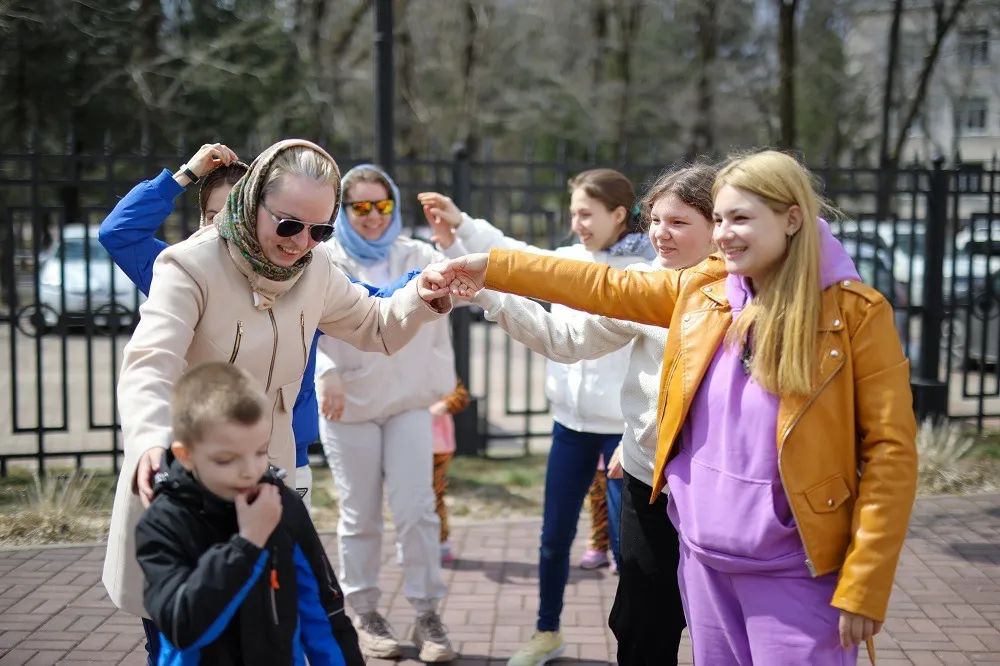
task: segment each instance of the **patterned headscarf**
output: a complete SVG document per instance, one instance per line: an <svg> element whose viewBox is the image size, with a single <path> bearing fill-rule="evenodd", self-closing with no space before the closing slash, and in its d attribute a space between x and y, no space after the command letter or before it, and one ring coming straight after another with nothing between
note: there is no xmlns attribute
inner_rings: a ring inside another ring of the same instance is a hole
<svg viewBox="0 0 1000 666"><path fill-rule="evenodd" d="M249 171L234 186L222 211L215 217L214 224L220 235L245 258L256 275L277 282L284 282L298 275L312 261L312 252L307 254L289 267L275 265L265 257L257 237L257 210L261 200L263 185L268 174L279 153L290 148L308 147L331 161L334 167L337 192L337 203L331 219L335 219L341 206L340 172L335 160L319 146L306 140L292 139L278 142L265 150L251 163Z"/></svg>

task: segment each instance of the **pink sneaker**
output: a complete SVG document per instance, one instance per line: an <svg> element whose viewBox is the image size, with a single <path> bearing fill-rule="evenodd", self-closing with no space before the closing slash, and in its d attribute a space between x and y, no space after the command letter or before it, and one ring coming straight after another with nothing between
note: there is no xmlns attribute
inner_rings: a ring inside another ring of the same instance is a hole
<svg viewBox="0 0 1000 666"><path fill-rule="evenodd" d="M581 558L579 566L585 570L594 570L609 565L609 558L607 552L588 549Z"/></svg>
<svg viewBox="0 0 1000 666"><path fill-rule="evenodd" d="M609 570L611 574L617 576L619 574L616 562L613 556L609 556Z"/></svg>
<svg viewBox="0 0 1000 666"><path fill-rule="evenodd" d="M452 547L449 541L445 541L440 544L441 559L443 566L454 562L456 558L452 550Z"/></svg>

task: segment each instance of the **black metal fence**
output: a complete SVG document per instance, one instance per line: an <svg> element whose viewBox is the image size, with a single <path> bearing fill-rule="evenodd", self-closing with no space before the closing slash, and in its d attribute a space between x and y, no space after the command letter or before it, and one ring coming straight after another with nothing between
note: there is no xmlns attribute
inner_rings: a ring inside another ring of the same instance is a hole
<svg viewBox="0 0 1000 666"><path fill-rule="evenodd" d="M0 474L5 474L12 461L32 461L42 471L47 463L84 465L85 459L103 460L116 469L121 450L115 389L121 351L135 322L141 296L122 274L114 270L96 237L101 220L138 180L179 165L188 155L96 155L0 154L0 293L7 315L0 336L9 353L9 371L0 375L10 412L0 408ZM931 166L910 166L889 174L876 169L821 167L814 170L843 217L832 224L865 279L893 302L900 336L912 362L918 411L941 414L981 429L1000 414L1000 170L971 167L946 168L940 160ZM545 161L502 161L491 158L488 148L474 158L461 148L449 156L398 160L394 172L402 193L404 221L414 235L426 235L415 193L432 189L449 194L464 211L489 219L510 235L543 247L554 247L569 239L567 180L577 172L598 165L616 167L642 187L665 165L622 160L610 163L558 155ZM481 454L489 447L525 447L530 439L549 436L548 404L543 391L544 362L484 321L475 308L457 310L452 319L458 371L476 398L472 408L458 418L459 452ZM171 243L188 236L198 225L197 197L191 192L183 194L157 236ZM888 177L896 181L891 215L875 216L880 186ZM345 169L361 160L343 160Z"/></svg>

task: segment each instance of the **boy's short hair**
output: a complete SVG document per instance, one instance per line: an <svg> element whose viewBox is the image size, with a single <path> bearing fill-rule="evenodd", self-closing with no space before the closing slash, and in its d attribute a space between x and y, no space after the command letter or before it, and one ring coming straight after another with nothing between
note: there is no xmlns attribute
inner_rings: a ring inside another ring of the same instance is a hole
<svg viewBox="0 0 1000 666"><path fill-rule="evenodd" d="M256 424L264 416L266 397L255 380L245 371L230 364L221 362L209 362L192 367L183 374L174 387L171 408L174 439L188 447L200 441L208 428L221 422L233 422L248 426Z"/></svg>

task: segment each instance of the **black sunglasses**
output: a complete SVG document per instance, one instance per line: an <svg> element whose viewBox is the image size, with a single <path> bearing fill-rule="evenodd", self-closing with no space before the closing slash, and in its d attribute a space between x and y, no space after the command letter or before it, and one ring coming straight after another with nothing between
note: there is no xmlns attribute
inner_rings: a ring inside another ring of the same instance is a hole
<svg viewBox="0 0 1000 666"><path fill-rule="evenodd" d="M333 236L335 226L331 223L308 223L293 219L280 218L266 207L263 208L272 218L276 224L276 232L279 237L286 238L294 237L308 227L310 236L315 242L324 242Z"/></svg>

